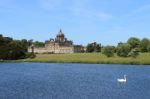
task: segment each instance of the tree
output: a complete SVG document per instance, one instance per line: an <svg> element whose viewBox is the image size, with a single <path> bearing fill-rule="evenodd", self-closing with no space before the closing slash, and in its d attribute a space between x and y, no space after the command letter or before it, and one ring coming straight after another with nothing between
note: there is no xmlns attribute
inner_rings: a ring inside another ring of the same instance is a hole
<svg viewBox="0 0 150 99"><path fill-rule="evenodd" d="M25 51L24 50L19 43L15 42L11 42L7 45L8 47L9 56L8 54L9 57L7 58L13 60L16 59L21 59L25 58Z"/></svg>
<svg viewBox="0 0 150 99"><path fill-rule="evenodd" d="M88 44L86 48L86 52L101 52L101 44L98 44L95 42L93 43Z"/></svg>
<svg viewBox="0 0 150 99"><path fill-rule="evenodd" d="M139 48L140 43L140 39L133 37L132 37L128 39L127 43L130 44L131 48L131 49L138 48Z"/></svg>
<svg viewBox="0 0 150 99"><path fill-rule="evenodd" d="M150 52L150 43L147 48L148 52Z"/></svg>
<svg viewBox="0 0 150 99"><path fill-rule="evenodd" d="M148 47L150 43L150 40L146 38L143 38L140 43L140 51L143 52L148 52Z"/></svg>
<svg viewBox="0 0 150 99"><path fill-rule="evenodd" d="M13 42L9 42L8 44L0 46L0 59L8 60L21 59L25 58L25 52L24 51L17 42L11 41Z"/></svg>
<svg viewBox="0 0 150 99"><path fill-rule="evenodd" d="M95 50L97 52L101 52L101 44L97 44Z"/></svg>
<svg viewBox="0 0 150 99"><path fill-rule="evenodd" d="M15 42L16 42L22 47L25 52L27 52L27 48L28 50L29 42L25 39L21 39L23 40L15 40Z"/></svg>
<svg viewBox="0 0 150 99"><path fill-rule="evenodd" d="M136 47L135 49L132 49L128 56L135 58L139 55L139 51Z"/></svg>
<svg viewBox="0 0 150 99"><path fill-rule="evenodd" d="M43 47L45 44L42 42L36 41L33 43L35 47Z"/></svg>
<svg viewBox="0 0 150 99"><path fill-rule="evenodd" d="M28 40L28 46L31 46L33 43L33 39L29 39L31 40Z"/></svg>
<svg viewBox="0 0 150 99"><path fill-rule="evenodd" d="M16 40L12 40L14 39L7 37L3 37L1 34L0 39L0 59L9 60L20 59L25 58L25 53L26 53L23 46L21 46L20 42L22 41Z"/></svg>
<svg viewBox="0 0 150 99"><path fill-rule="evenodd" d="M131 46L127 43L123 43L117 46L117 51L116 51L118 56L123 57L127 57L129 53L131 50Z"/></svg>
<svg viewBox="0 0 150 99"><path fill-rule="evenodd" d="M13 39L9 37L3 37L3 35L0 35L0 45L6 44L12 41L13 41Z"/></svg>
<svg viewBox="0 0 150 99"><path fill-rule="evenodd" d="M86 52L94 52L94 48L92 44L88 44L86 50Z"/></svg>
<svg viewBox="0 0 150 99"><path fill-rule="evenodd" d="M115 49L114 51L114 46L105 46L102 51L102 53L106 55L108 57L113 57L114 55Z"/></svg>

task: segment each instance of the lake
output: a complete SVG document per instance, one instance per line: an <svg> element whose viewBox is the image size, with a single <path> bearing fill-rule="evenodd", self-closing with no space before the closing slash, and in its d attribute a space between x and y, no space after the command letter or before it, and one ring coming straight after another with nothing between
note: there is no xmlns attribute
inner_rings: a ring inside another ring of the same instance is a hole
<svg viewBox="0 0 150 99"><path fill-rule="evenodd" d="M150 67L149 65L143 66L145 65L123 65L89 64L69 64L49 63L0 63L0 99L150 99ZM127 75L127 82L125 83L119 83L117 82L117 78L123 78L124 73L125 74Z"/></svg>

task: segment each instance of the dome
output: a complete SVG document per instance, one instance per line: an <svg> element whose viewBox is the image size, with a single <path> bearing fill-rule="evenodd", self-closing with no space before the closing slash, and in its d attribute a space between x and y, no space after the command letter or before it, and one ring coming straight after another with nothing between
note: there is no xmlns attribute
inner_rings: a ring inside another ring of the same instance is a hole
<svg viewBox="0 0 150 99"><path fill-rule="evenodd" d="M64 35L61 29L59 30L61 31L59 31L57 36L64 36Z"/></svg>

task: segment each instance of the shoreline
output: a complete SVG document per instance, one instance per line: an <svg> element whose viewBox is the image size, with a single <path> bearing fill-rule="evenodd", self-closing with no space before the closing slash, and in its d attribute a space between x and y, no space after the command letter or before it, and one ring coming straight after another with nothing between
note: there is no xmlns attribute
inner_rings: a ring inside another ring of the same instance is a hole
<svg viewBox="0 0 150 99"><path fill-rule="evenodd" d="M119 65L146 65L144 66L149 65L150 65L149 63L147 64L146 62L145 64L141 63L143 64L134 62L128 63L115 63L111 62L113 63L109 62L65 62L51 61L27 61L13 60L3 60L5 61L0 61L0 63L55 63L66 64L64 63L69 64L106 64L110 65L108 64Z"/></svg>
<svg viewBox="0 0 150 99"><path fill-rule="evenodd" d="M76 63L85 64L114 64L131 65L150 65L150 53L142 53L136 58L127 57L123 58L124 57L119 57L116 55L113 57L109 58L104 55L100 53L75 53L71 54L36 54L36 58L30 59L29 58L27 59L11 60L0 60L0 63L9 62L19 63L23 62L40 63L74 63L78 64Z"/></svg>

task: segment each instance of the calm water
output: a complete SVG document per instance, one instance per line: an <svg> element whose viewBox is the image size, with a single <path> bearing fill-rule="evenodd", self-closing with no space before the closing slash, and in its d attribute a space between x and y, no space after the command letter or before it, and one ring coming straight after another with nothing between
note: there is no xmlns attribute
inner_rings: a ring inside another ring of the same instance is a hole
<svg viewBox="0 0 150 99"><path fill-rule="evenodd" d="M0 63L0 99L150 99L150 66L122 65L112 65L78 64L59 64L39 63ZM127 83L122 83L124 84L117 83L117 78L123 78L124 73L125 74L127 75Z"/></svg>

